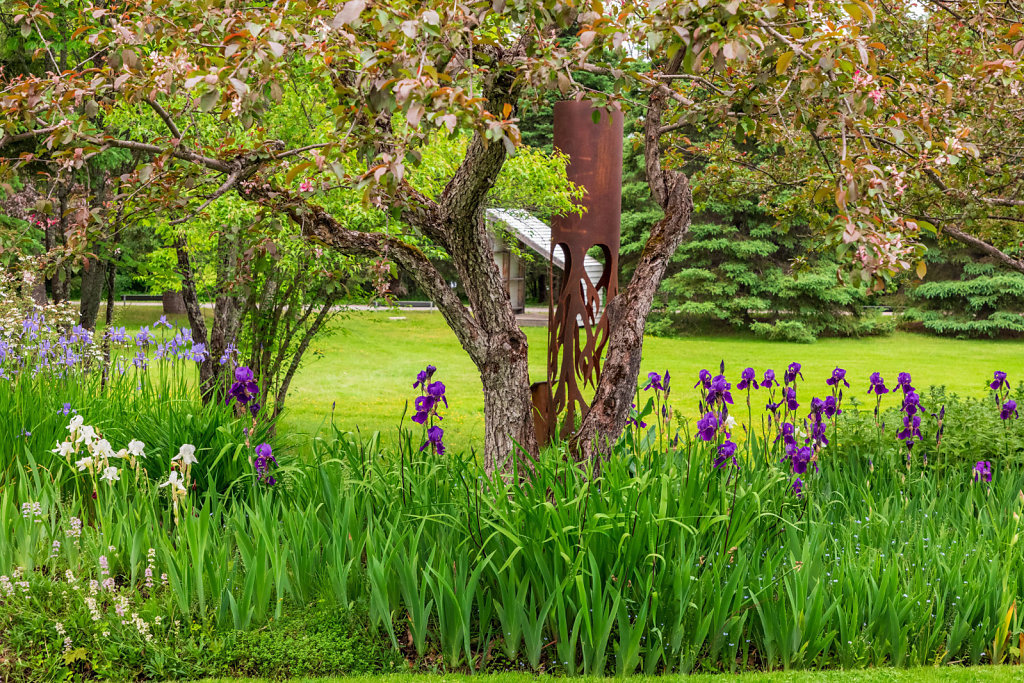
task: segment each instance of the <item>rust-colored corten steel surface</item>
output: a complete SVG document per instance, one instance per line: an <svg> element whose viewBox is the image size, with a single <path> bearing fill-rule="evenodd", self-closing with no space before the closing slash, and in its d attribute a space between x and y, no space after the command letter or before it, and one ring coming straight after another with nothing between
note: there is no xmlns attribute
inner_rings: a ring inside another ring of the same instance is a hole
<svg viewBox="0 0 1024 683"><path fill-rule="evenodd" d="M547 423L553 426L560 415L565 418L565 431L571 431L577 412L581 417L588 408L582 392L586 386L595 386L600 377L600 356L608 337L607 302L617 294L620 237L623 131L622 111L595 108L588 102L564 101L554 106L554 147L569 156L567 178L587 189L582 203L584 214L559 217L552 221L552 250L562 250L565 268L561 284L553 298L549 327L548 382L552 392ZM595 283L584 269L584 258L593 247L601 247L604 272Z"/></svg>

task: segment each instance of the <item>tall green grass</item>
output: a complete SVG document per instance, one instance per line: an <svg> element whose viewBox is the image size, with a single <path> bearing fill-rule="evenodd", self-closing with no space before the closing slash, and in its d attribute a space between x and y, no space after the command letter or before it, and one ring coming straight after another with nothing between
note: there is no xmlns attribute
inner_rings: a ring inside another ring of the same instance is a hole
<svg viewBox="0 0 1024 683"><path fill-rule="evenodd" d="M1018 609L1024 582L1019 526L1024 503L1020 429L1013 425L1013 450L996 462L992 484L972 481L973 453L905 465L903 453L870 431L872 415L848 413L839 421L839 435L807 475L803 498L795 496L772 435L754 429L742 447L737 467L713 468L711 446L682 433L678 442L638 428L626 437L594 478L555 449L509 480L483 475L471 454L438 457L407 432L392 450L376 436L361 441L341 431L313 440L314 460L280 467L278 487L264 487L246 474L226 488L211 484L191 493L177 522L165 490L130 475L97 489L61 461L40 467L31 448L17 451L0 494L0 526L11 531L0 549L0 573L29 576L30 591L0 595L0 609L57 621L66 613L85 613L77 601L49 602L45 596L66 583L64 573L101 580L98 555L106 555L119 592L145 603L166 622L204 622L215 630L254 629L291 608L316 602L365 609L371 626L414 661L435 662L447 669L473 671L509 668L586 675L1020 662L1023 625ZM979 401L948 410L947 434L973 431L987 405ZM156 574L167 574L167 587L144 588L148 548L156 549ZM80 536L66 536L72 517L86 521ZM95 626L80 618L74 638L85 638ZM43 514L25 513L21 505L36 502Z"/></svg>

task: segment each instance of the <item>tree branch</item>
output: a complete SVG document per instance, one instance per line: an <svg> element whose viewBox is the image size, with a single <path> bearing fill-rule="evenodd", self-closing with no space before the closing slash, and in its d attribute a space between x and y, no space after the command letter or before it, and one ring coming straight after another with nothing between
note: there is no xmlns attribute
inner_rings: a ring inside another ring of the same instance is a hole
<svg viewBox="0 0 1024 683"><path fill-rule="evenodd" d="M481 362L486 352L486 342L482 328L458 298L432 262L417 248L393 236L352 230L345 227L321 207L283 190L273 189L266 185L254 185L240 190L239 194L245 198L286 214L299 226L304 237L324 244L346 254L391 259L407 270L438 307L464 348L475 362Z"/></svg>
<svg viewBox="0 0 1024 683"><path fill-rule="evenodd" d="M949 223L942 223L941 232L964 244L975 248L991 256L1004 265L1024 275L1024 260L1017 259L1002 251L993 245Z"/></svg>
<svg viewBox="0 0 1024 683"><path fill-rule="evenodd" d="M206 167L211 170L229 174L238 168L237 162L229 162L206 156L184 149L173 149L169 150L161 146L129 140L124 140L108 137L103 139L86 138L87 141L100 146L106 145L108 146L159 155L169 153L172 157Z"/></svg>
<svg viewBox="0 0 1024 683"><path fill-rule="evenodd" d="M165 109L153 98L148 98L146 101L150 106L164 122L174 138L180 144L182 140L182 135L176 124Z"/></svg>
<svg viewBox="0 0 1024 683"><path fill-rule="evenodd" d="M0 138L0 150L10 144L30 139L51 133L60 127L55 125L15 134L10 134Z"/></svg>

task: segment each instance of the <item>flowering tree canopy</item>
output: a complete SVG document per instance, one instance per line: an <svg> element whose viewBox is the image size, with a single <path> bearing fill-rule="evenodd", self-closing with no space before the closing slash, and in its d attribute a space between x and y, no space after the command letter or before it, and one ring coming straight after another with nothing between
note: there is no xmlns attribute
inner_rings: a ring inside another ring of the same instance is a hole
<svg viewBox="0 0 1024 683"><path fill-rule="evenodd" d="M305 236L349 254L392 260L408 270L441 310L482 374L488 427L485 448L491 467L506 467L513 442L535 451L525 344L503 291L479 212L518 141L517 117L526 104L548 91L642 111L647 178L665 217L653 227L631 283L611 307L612 330L603 377L575 443L583 454L617 436L626 421L639 364L643 325L669 256L686 234L692 206L689 173L721 174L722 179L797 189L786 209L807 212L822 238L848 260L849 273L872 285L921 264L921 234L933 231L980 248L1024 272L1015 250L1021 219L1018 94L1024 38L1015 6L938 0L922 3L900 0L878 7L862 0L810 3L776 0L655 0L632 3L544 0L469 0L459 3L358 0L270 1L242 7L228 1L88 4L70 19L55 1L18 2L12 16L37 67L5 78L0 95L0 181L8 192L27 173L72 174L94 156L116 148L136 155L133 197L158 202L183 223L229 192L297 222ZM324 207L331 189L359 190L368 204L386 208L415 234L354 229ZM468 137L455 164L429 183L416 183L414 171L433 141ZM284 135L267 123L279 102L304 91L303 124ZM425 242L452 261L470 298L467 311L441 276ZM580 72L605 74L615 82L611 92L589 92L573 78Z"/></svg>

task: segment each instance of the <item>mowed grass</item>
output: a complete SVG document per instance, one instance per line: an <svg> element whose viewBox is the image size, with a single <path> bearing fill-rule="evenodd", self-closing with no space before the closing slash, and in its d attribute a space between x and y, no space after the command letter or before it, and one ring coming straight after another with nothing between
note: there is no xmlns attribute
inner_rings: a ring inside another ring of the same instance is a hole
<svg viewBox="0 0 1024 683"><path fill-rule="evenodd" d="M742 683L925 683L953 681L959 683L1017 681L1024 680L1024 671L1015 666L984 666L964 668L957 667L897 669L890 668L819 671L797 671L768 673L676 675L657 677L633 677L628 680L638 683L716 683L727 680ZM290 679L294 681L314 681L321 683L553 683L569 681L576 683L591 683L619 681L624 679L584 677L572 678L559 678L526 674L509 673L471 676L446 674L401 674L311 679ZM204 683L252 683L260 679L215 679Z"/></svg>
<svg viewBox="0 0 1024 683"><path fill-rule="evenodd" d="M332 331L313 343L306 362L294 381L280 432L303 435L315 433L332 419L339 428L368 434L377 431L392 439L408 402L410 408L417 393L412 387L416 373L430 363L439 368L436 376L447 386L449 406L444 423L448 446L461 450L480 446L483 430L483 403L480 376L439 313L422 311L348 312L338 317ZM696 393L692 388L700 369L706 368L716 373L722 360L726 362L726 375L735 383L744 367L755 367L760 378L765 368L773 368L780 377L791 361L801 362L806 381L800 388L801 403L808 403L812 395L824 396L828 390L824 383L837 365L846 369L851 386L844 394L868 403L868 376L880 371L892 388L899 371L911 372L917 389L943 384L950 392L982 396L995 370L1007 371L1013 384L1024 379L1024 340L955 340L900 332L890 336L855 339L823 339L808 345L765 341L746 336L708 336L681 338L646 338L640 377L651 371L672 372L673 404L691 418L696 414ZM547 334L545 328L527 328L532 380L545 380ZM160 307L117 305L115 322L133 329L158 318ZM755 394L754 409L765 404L764 394ZM744 400L733 390L738 407ZM405 425L421 429L406 417Z"/></svg>

